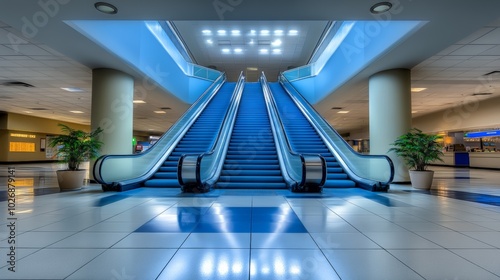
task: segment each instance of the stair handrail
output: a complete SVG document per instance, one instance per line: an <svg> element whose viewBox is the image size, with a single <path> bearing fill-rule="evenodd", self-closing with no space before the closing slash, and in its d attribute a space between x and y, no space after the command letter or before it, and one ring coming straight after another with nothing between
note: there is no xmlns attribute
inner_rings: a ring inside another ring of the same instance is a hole
<svg viewBox="0 0 500 280"><path fill-rule="evenodd" d="M350 178L362 187L376 191L386 191L389 187L394 177L394 166L392 160L386 155L366 155L357 153L319 113L315 109L295 88L282 73L279 77L279 82L290 97L321 137L329 150L334 155L341 166ZM336 143L333 138L337 139Z"/></svg>
<svg viewBox="0 0 500 280"><path fill-rule="evenodd" d="M121 155L109 154L101 156L95 161L93 168L93 179L104 187L103 188L121 191L140 186L141 183L151 177L161 166L166 159L172 152L177 144L200 115L222 86L226 80L226 74L222 73L180 117L160 138L158 141L147 150L138 154L133 154ZM111 174L110 169L115 173Z"/></svg>
<svg viewBox="0 0 500 280"><path fill-rule="evenodd" d="M290 143L279 112L276 101L270 89L266 78L263 71L259 80L263 90L267 110L270 120L281 169L285 180L292 191L320 191L326 180L327 167L326 166L326 161L320 154L302 153L298 153L294 151Z"/></svg>
<svg viewBox="0 0 500 280"><path fill-rule="evenodd" d="M183 191L192 192L196 191L203 192L209 191L220 177L224 160L226 156L230 139L239 107L245 82L245 77L242 70L239 76L228 108L226 112L217 136L210 149L206 152L199 154L184 154L180 157L178 165L178 180Z"/></svg>

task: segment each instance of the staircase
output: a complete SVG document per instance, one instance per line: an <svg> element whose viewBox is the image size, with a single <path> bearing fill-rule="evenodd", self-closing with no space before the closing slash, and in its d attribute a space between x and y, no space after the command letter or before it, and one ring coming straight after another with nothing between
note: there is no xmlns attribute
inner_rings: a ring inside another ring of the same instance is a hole
<svg viewBox="0 0 500 280"><path fill-rule="evenodd" d="M231 136L228 150L221 174L214 188L230 188L235 189L239 188L252 189L284 189L288 188L282 176L273 136L262 90L260 83L245 83L241 101Z"/></svg>

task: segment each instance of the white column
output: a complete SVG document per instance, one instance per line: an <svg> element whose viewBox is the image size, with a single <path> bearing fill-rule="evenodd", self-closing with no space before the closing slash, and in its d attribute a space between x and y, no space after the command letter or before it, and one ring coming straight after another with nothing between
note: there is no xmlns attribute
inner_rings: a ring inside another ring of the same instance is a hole
<svg viewBox="0 0 500 280"><path fill-rule="evenodd" d="M131 154L133 151L132 143L133 133L133 101L134 81L133 77L123 72L112 69L101 68L99 69L94 69L92 73L92 96L91 125L92 131L100 126L103 130L101 141L104 143L101 149L101 154Z"/></svg>
<svg viewBox="0 0 500 280"><path fill-rule="evenodd" d="M403 161L397 157L394 153L387 153L392 146L391 145L397 137L411 130L411 79L409 69L393 69L380 72L370 77L369 82L369 121L370 143L370 154L386 154L392 159L395 168L394 183L409 182L409 177L408 170Z"/></svg>

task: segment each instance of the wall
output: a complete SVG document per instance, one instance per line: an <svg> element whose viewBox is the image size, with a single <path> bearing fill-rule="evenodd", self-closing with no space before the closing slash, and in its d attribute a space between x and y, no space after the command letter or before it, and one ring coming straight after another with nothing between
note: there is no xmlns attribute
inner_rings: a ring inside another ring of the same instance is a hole
<svg viewBox="0 0 500 280"><path fill-rule="evenodd" d="M41 149L41 139L43 138L47 139L47 135L56 135L62 133L58 124L61 123L65 124L75 129L80 129L86 131L90 130L90 126L66 122L24 115L9 113L0 115L0 162L15 162L38 161L51 161L54 159L46 158L46 152ZM10 142L26 142L35 144L35 152L10 152ZM29 135L29 137L19 137L19 134L23 136L25 135Z"/></svg>
<svg viewBox="0 0 500 280"><path fill-rule="evenodd" d="M464 103L458 106L433 113L420 117L414 118L412 126L420 129L425 132L432 132L434 133L446 131L465 131L477 129L500 128L500 115L498 111L500 107L500 97L492 98L486 100L480 101L475 97L470 96L464 99Z"/></svg>

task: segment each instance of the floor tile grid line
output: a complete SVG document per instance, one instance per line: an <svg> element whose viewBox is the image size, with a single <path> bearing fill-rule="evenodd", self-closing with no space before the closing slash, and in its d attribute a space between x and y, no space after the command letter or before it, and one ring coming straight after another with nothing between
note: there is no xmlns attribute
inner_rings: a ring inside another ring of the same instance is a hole
<svg viewBox="0 0 500 280"><path fill-rule="evenodd" d="M417 232L409 231L428 241L455 255L469 263L493 274L500 277L499 275L461 256L452 250L453 249L446 248L423 236ZM379 245L376 241L371 239L356 228L359 232L378 245L384 250L396 259L401 263L417 274L424 278L426 278L410 267L385 248ZM470 238L487 245L499 249L499 248L481 241L475 238L468 236L457 230L447 227L444 225L440 225L449 229L457 233L466 237ZM364 208L366 210L386 220L384 217L378 215L372 211L368 209ZM446 196L445 198L450 199L457 200ZM429 221L430 222L439 226L439 224ZM395 251L399 249L390 249ZM398 250L405 250L402 248ZM390 222L393 223L392 221L388 220ZM362 208L362 206L357 206ZM350 224L347 220L346 222Z"/></svg>
<svg viewBox="0 0 500 280"><path fill-rule="evenodd" d="M339 273L327 256L321 247L319 246L318 241L315 240L312 235L308 230L307 233L318 248L322 255L331 267L340 280L341 279L342 279ZM295 214L296 215L298 216L296 212L293 209L288 198L285 198L286 201L289 206Z"/></svg>
<svg viewBox="0 0 500 280"><path fill-rule="evenodd" d="M91 227L95 225L95 224L78 231L74 232L74 233L60 240L57 240L41 248L35 248L39 249L27 255L17 259L19 261L44 249L47 249L54 244L69 238L82 232ZM130 233L126 235L107 248L101 253L99 254L77 269L71 274L73 274L80 269L98 257L124 239L134 232L130 232ZM141 203L136 205L131 208L126 208L128 209L108 218L101 221L98 223L105 221L132 209L137 207L142 204L152 199L151 198ZM42 226L23 233L32 232L36 232L37 229L56 223L72 218L66 218L47 225ZM155 217L166 211L173 206L171 206L155 216ZM0 268L1 269L5 268L9 264L2 266ZM87 212L93 211L91 209L85 212ZM59 209L53 211L59 211ZM83 214L84 212L77 215ZM66 249L71 249L70 247ZM77 249L79 248L74 248Z"/></svg>
<svg viewBox="0 0 500 280"><path fill-rule="evenodd" d="M415 273L416 274L425 279L425 277L419 273L414 269L398 258L387 249L382 246L377 242L365 234L360 230L348 221L346 220L341 216L339 216L340 218L353 227L361 234L371 241L378 245L381 249L387 253L404 266ZM354 204L346 200L346 202L352 204L356 206L364 209L384 219L385 220L394 224L397 226L402 227L395 223L389 220L388 220L374 212L361 206L357 205ZM323 249L320 248L321 252L325 255L325 257L332 266L333 268L333 264L331 263L329 258L326 258L326 253L322 250L328 250L327 248ZM327 205L322 204L328 209ZM313 239L315 243L317 241ZM338 278L341 278L340 274ZM320 246L316 243L318 247ZM364 250L362 249L357 249L360 250ZM433 243L435 242L429 241ZM348 250L352 250L354 249L350 249ZM439 246L438 244L435 245Z"/></svg>

